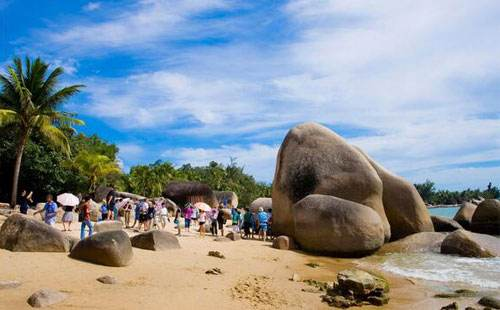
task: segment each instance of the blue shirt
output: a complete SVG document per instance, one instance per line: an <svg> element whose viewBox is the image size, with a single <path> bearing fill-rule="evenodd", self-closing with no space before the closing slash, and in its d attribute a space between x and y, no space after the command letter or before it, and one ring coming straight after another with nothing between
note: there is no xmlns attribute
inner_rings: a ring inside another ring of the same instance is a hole
<svg viewBox="0 0 500 310"><path fill-rule="evenodd" d="M45 215L45 223L50 224L55 224L56 214L57 216L56 210L57 212L57 206L55 202L53 201L49 202L47 202L44 207Z"/></svg>
<svg viewBox="0 0 500 310"><path fill-rule="evenodd" d="M268 221L268 214L266 212L262 211L263 212L259 212L258 215L259 224L262 225L266 225Z"/></svg>

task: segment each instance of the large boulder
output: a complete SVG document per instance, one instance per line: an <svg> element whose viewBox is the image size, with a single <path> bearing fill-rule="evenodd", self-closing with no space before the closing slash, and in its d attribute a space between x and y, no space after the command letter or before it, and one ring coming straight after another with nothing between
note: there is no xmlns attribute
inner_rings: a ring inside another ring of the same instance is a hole
<svg viewBox="0 0 500 310"><path fill-rule="evenodd" d="M441 253L446 254L454 254L466 257L480 257L478 258L496 257L500 256L500 240L499 238L487 235L470 232L463 230L458 230L448 235L443 241L441 245Z"/></svg>
<svg viewBox="0 0 500 310"><path fill-rule="evenodd" d="M0 229L0 248L16 252L66 252L70 250L71 246L69 239L62 233L58 230L44 223L20 214L12 215L5 221Z"/></svg>
<svg viewBox="0 0 500 310"><path fill-rule="evenodd" d="M94 231L97 233L102 232L117 230L122 230L123 226L123 223L120 221L103 221L95 223L94 227Z"/></svg>
<svg viewBox="0 0 500 310"><path fill-rule="evenodd" d="M223 205L225 201L226 203L226 207L229 208L237 208L238 204L238 197L235 192L229 191L214 191L214 194L216 198L219 205L221 204Z"/></svg>
<svg viewBox="0 0 500 310"><path fill-rule="evenodd" d="M151 231L139 234L131 238L130 239L132 246L135 247L148 250L159 251L174 249L179 249L180 245L178 239L174 234L164 231L153 230Z"/></svg>
<svg viewBox="0 0 500 310"><path fill-rule="evenodd" d="M281 235L283 236L279 236L273 239L273 245L272 243L273 248L279 249L282 250L291 250L295 249L295 244L293 239L287 236Z"/></svg>
<svg viewBox="0 0 500 310"><path fill-rule="evenodd" d="M434 231L433 226L427 207L414 186L403 178L392 173L377 163L359 148L359 152L368 160L382 181L383 187L383 206L389 223L391 228L391 239L396 240L418 232L430 232Z"/></svg>
<svg viewBox="0 0 500 310"><path fill-rule="evenodd" d="M98 233L80 241L73 249L70 253L70 257L81 260L108 266L125 266L129 264L133 256L132 245L128 236L124 231L119 230Z"/></svg>
<svg viewBox="0 0 500 310"><path fill-rule="evenodd" d="M392 242L384 244L377 252L377 254L396 253L410 253L431 252L440 253L441 246L442 242L447 235L446 233L440 232L422 232L410 235L402 239Z"/></svg>
<svg viewBox="0 0 500 310"><path fill-rule="evenodd" d="M372 209L360 204L350 201L331 196L325 195L314 194L308 196L301 200L293 206L293 210L295 227L295 241L304 249L308 251L323 253L338 256L360 256L373 252L382 246L384 242L384 225L379 215Z"/></svg>
<svg viewBox="0 0 500 310"><path fill-rule="evenodd" d="M441 216L436 216L432 215L431 218L434 228L435 232L451 232L459 229L463 229L463 227L457 222L449 218Z"/></svg>
<svg viewBox="0 0 500 310"><path fill-rule="evenodd" d="M272 198L262 197L256 199L250 204L249 209L252 212L258 212L259 208L261 208L267 212L270 208L272 211Z"/></svg>
<svg viewBox="0 0 500 310"><path fill-rule="evenodd" d="M333 196L367 206L377 212L384 229L385 239L390 239L390 227L384 209L382 198L383 190L382 181L375 170L365 157L357 149L350 145L342 138L329 129L316 123L304 123L290 130L284 140L278 153L273 185L272 199L273 209L273 232L295 237L293 205L310 194L320 194ZM317 227L313 227L315 231Z"/></svg>
<svg viewBox="0 0 500 310"><path fill-rule="evenodd" d="M469 202L464 202L461 206L460 208L455 215L453 219L466 229L468 229L470 225L472 218L473 215L477 207L478 206L474 204Z"/></svg>
<svg viewBox="0 0 500 310"><path fill-rule="evenodd" d="M500 201L495 199L487 199L479 204L472 217L471 221L470 230L475 232L496 235L500 235Z"/></svg>

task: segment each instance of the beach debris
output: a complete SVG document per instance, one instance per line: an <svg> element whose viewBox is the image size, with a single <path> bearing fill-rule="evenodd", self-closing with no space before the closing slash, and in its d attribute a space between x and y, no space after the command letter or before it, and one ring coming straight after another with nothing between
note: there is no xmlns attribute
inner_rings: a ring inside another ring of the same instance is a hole
<svg viewBox="0 0 500 310"><path fill-rule="evenodd" d="M307 279L302 281L304 282L304 283L314 287L321 291L327 292L328 287L333 287L333 282L325 282L311 279Z"/></svg>
<svg viewBox="0 0 500 310"><path fill-rule="evenodd" d="M115 284L117 283L117 279L115 277L107 275L103 276L102 276L96 279L97 281L102 283L105 284Z"/></svg>
<svg viewBox="0 0 500 310"><path fill-rule="evenodd" d="M273 248L279 249L282 250L291 250L295 249L295 244L293 238L288 237L288 236L283 235L276 237L273 241Z"/></svg>
<svg viewBox="0 0 500 310"><path fill-rule="evenodd" d="M457 302L454 302L445 306L441 307L441 310L459 310L459 306Z"/></svg>
<svg viewBox="0 0 500 310"><path fill-rule="evenodd" d="M131 243L133 247L144 249L146 250L159 251L175 249L180 249L181 247L179 243L178 238L173 234L165 231L153 230L148 232L142 233L130 238Z"/></svg>
<svg viewBox="0 0 500 310"><path fill-rule="evenodd" d="M6 281L0 281L0 289L11 289L19 287L21 284L21 282L20 281L12 280L8 280Z"/></svg>
<svg viewBox="0 0 500 310"><path fill-rule="evenodd" d="M74 247L69 256L72 258L106 266L111 266L118 267L130 264L133 254L131 242L126 232L122 230L118 231L109 231L95 234L82 240Z"/></svg>
<svg viewBox="0 0 500 310"><path fill-rule="evenodd" d="M293 273L292 277L288 280L295 282L300 282L301 280L301 278L299 274L295 273Z"/></svg>
<svg viewBox="0 0 500 310"><path fill-rule="evenodd" d="M434 228L435 232L451 232L459 229L463 229L463 228L459 223L452 219L445 217L432 215L431 218Z"/></svg>
<svg viewBox="0 0 500 310"><path fill-rule="evenodd" d="M30 306L37 308L53 305L62 301L66 299L67 295L64 293L50 289L40 289L32 294L28 299L27 302Z"/></svg>
<svg viewBox="0 0 500 310"><path fill-rule="evenodd" d="M217 257L215 258L225 259L225 256L221 253L218 251L209 251L208 254L208 256Z"/></svg>
<svg viewBox="0 0 500 310"><path fill-rule="evenodd" d="M456 230L448 235L443 241L441 247L441 254L455 254L466 257L476 257L481 258L496 257L500 256L500 239L496 237L484 234L475 233L464 230Z"/></svg>
<svg viewBox="0 0 500 310"><path fill-rule="evenodd" d="M479 204L472 217L470 226L470 230L475 232L480 233L495 235L500 235L500 200L494 199L487 199Z"/></svg>
<svg viewBox="0 0 500 310"><path fill-rule="evenodd" d="M217 275L221 275L223 272L222 273L221 269L217 268L214 268L210 269L205 272L206 274Z"/></svg>
<svg viewBox="0 0 500 310"><path fill-rule="evenodd" d="M229 232L226 236L229 240L236 241L241 240L241 237L239 233L231 232Z"/></svg>
<svg viewBox="0 0 500 310"><path fill-rule="evenodd" d="M494 297L488 296L483 296L477 303L483 306L492 308L496 309L500 309L500 299Z"/></svg>
<svg viewBox="0 0 500 310"><path fill-rule="evenodd" d="M0 248L16 252L68 252L71 247L70 242L62 232L44 223L21 214L15 214L6 219L0 229Z"/></svg>
<svg viewBox="0 0 500 310"><path fill-rule="evenodd" d="M281 308L286 308L287 302L285 298L279 293L272 288L272 278L265 276L251 276L239 280L237 284L232 289L232 297L239 300L246 301L256 308L268 308L272 309L280 307Z"/></svg>
<svg viewBox="0 0 500 310"><path fill-rule="evenodd" d="M320 264L313 262L308 262L310 263L306 263L305 265L312 268L316 268L320 267Z"/></svg>
<svg viewBox="0 0 500 310"><path fill-rule="evenodd" d="M434 295L435 298L450 298L469 297L473 297L477 296L478 292L476 291L471 290L467 289L458 289L453 292L449 293L439 293Z"/></svg>
<svg viewBox="0 0 500 310"><path fill-rule="evenodd" d="M94 224L94 230L96 233L101 232L111 231L118 230L122 230L123 228L123 223L120 221L113 220L111 221L101 221Z"/></svg>
<svg viewBox="0 0 500 310"><path fill-rule="evenodd" d="M331 306L343 308L347 308L353 306L360 306L368 304L379 306L383 306L389 302L388 291L389 293L389 287L387 281L380 276L358 269L351 269L342 271L337 274L337 282L327 285L326 294L322 296L322 300Z"/></svg>

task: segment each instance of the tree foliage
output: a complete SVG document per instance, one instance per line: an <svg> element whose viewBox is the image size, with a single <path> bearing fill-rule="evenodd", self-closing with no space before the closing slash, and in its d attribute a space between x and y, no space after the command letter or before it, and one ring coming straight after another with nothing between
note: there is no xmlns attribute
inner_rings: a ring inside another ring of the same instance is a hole
<svg viewBox="0 0 500 310"><path fill-rule="evenodd" d="M437 205L444 204L457 204L474 199L478 199L481 197L486 199L491 198L497 199L500 198L500 192L499 187L493 186L490 182L485 190L475 189L467 189L463 191L436 190L433 182L426 180L424 183L414 184L417 190L421 196L424 201L429 204Z"/></svg>

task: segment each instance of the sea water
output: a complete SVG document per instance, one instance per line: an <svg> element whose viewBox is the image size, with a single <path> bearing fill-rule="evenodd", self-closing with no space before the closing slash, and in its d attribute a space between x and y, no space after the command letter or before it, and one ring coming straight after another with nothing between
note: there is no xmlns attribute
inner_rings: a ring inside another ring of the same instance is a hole
<svg viewBox="0 0 500 310"><path fill-rule="evenodd" d="M432 215L441 216L449 218L453 218L458 211L459 209L459 207L449 207L447 208L430 208L428 209L430 214Z"/></svg>
<svg viewBox="0 0 500 310"><path fill-rule="evenodd" d="M395 253L386 255L383 259L381 266L383 270L404 276L419 279L441 282L452 283L486 289L500 289L500 258L468 258L450 255L446 255L435 253L419 253L407 254Z"/></svg>

